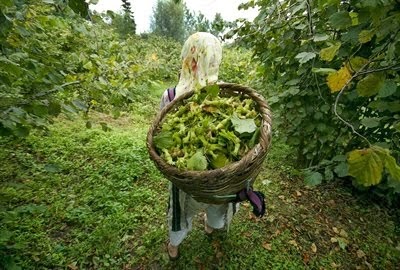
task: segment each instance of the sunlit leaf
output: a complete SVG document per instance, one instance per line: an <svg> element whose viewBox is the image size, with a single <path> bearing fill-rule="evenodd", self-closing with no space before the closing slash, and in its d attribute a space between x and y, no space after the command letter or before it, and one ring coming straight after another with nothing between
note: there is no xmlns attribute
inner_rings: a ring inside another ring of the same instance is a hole
<svg viewBox="0 0 400 270"><path fill-rule="evenodd" d="M316 54L312 52L302 52L298 54L294 57L302 64L303 63L305 63L312 59L316 57Z"/></svg>
<svg viewBox="0 0 400 270"><path fill-rule="evenodd" d="M210 163L211 165L214 169L221 168L225 166L230 163L229 159L227 158L225 154L221 153L217 153L215 158L212 158Z"/></svg>
<svg viewBox="0 0 400 270"><path fill-rule="evenodd" d="M346 66L344 66L336 72L328 75L327 80L328 87L329 87L332 93L340 91L348 82L351 78L351 76L350 72Z"/></svg>
<svg viewBox="0 0 400 270"><path fill-rule="evenodd" d="M387 154L385 158L385 167L394 181L400 181L400 166L396 164L396 159L388 153Z"/></svg>
<svg viewBox="0 0 400 270"><path fill-rule="evenodd" d="M347 68L351 71L356 72L358 71L365 66L368 62L368 60L364 58L359 56L356 56L351 58L349 63L346 63Z"/></svg>
<svg viewBox="0 0 400 270"><path fill-rule="evenodd" d="M323 75L326 75L336 72L336 70L331 68L312 68L312 72Z"/></svg>
<svg viewBox="0 0 400 270"><path fill-rule="evenodd" d="M187 162L187 168L191 170L199 171L203 171L207 169L207 165L208 165L206 157L203 154L201 150L198 150Z"/></svg>
<svg viewBox="0 0 400 270"><path fill-rule="evenodd" d="M156 148L161 149L167 149L172 147L175 146L175 143L172 137L173 135L173 133L169 131L162 131L155 136L154 135L153 142Z"/></svg>
<svg viewBox="0 0 400 270"><path fill-rule="evenodd" d="M379 154L372 148L366 148L368 149L356 150L351 151L348 155L349 175L354 177L358 184L365 186L370 186L378 184L381 181L384 164Z"/></svg>
<svg viewBox="0 0 400 270"><path fill-rule="evenodd" d="M339 42L335 44L330 46L330 47L325 48L320 51L320 55L321 59L330 62L328 61L332 61L340 47L341 47L341 43Z"/></svg>
<svg viewBox="0 0 400 270"><path fill-rule="evenodd" d="M91 70L93 66L93 65L91 61L86 62L83 66L83 68L88 69L86 70Z"/></svg>
<svg viewBox="0 0 400 270"><path fill-rule="evenodd" d="M316 34L313 39L315 42L324 41L330 38L329 37L329 36L325 34Z"/></svg>
<svg viewBox="0 0 400 270"><path fill-rule="evenodd" d="M254 119L241 119L235 114L234 114L231 119L232 124L236 132L240 133L238 134L247 133L253 133L257 128Z"/></svg>
<svg viewBox="0 0 400 270"><path fill-rule="evenodd" d="M370 30L362 30L359 34L358 39L360 43L366 43L370 41L371 41L372 37L374 36L375 32Z"/></svg>
<svg viewBox="0 0 400 270"><path fill-rule="evenodd" d="M368 97L372 96L377 94L383 86L385 81L385 77L381 74L375 73L371 73L366 76L366 77L359 81L356 88L359 95L359 96Z"/></svg>

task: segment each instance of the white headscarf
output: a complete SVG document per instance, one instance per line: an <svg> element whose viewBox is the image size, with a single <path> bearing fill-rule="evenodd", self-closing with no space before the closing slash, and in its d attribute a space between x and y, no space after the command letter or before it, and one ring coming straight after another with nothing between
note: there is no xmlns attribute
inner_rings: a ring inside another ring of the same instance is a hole
<svg viewBox="0 0 400 270"><path fill-rule="evenodd" d="M204 32L197 32L189 37L184 44L181 54L182 63L182 67L179 81L176 87L176 96L179 96L189 91L194 90L196 91L209 84L214 83L218 80L219 65L220 65L222 57L222 48L218 39L212 34Z"/></svg>

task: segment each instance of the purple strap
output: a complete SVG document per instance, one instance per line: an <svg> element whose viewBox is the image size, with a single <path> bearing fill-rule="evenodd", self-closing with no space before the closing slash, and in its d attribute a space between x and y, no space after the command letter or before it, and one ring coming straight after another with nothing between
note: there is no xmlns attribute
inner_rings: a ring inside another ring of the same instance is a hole
<svg viewBox="0 0 400 270"><path fill-rule="evenodd" d="M169 101L171 102L175 97L176 92L175 91L175 86L174 88L170 88L167 90L168 96Z"/></svg>
<svg viewBox="0 0 400 270"><path fill-rule="evenodd" d="M262 217L265 213L265 201L264 199L265 197L263 193L258 191L253 191L250 187L247 191L247 189L243 189L238 193L237 194L237 201L241 201L248 200L252 206L253 208L253 213L258 217Z"/></svg>

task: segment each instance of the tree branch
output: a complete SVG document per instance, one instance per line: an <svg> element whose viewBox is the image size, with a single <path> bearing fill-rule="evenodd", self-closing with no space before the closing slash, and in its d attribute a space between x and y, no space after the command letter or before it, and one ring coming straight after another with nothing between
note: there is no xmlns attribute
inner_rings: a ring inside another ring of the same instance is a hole
<svg viewBox="0 0 400 270"><path fill-rule="evenodd" d="M337 118L341 121L346 125L351 128L352 132L357 135L363 139L367 142L370 147L371 145L371 144L367 138L355 130L354 126L345 120L339 115L337 111L337 107L339 100L345 89L353 80L355 78L356 78L363 69L370 64L370 61L367 62L369 63L367 63L361 67L361 69L354 74L346 83L341 89L339 93L336 98L334 105L334 112Z"/></svg>
<svg viewBox="0 0 400 270"><path fill-rule="evenodd" d="M60 90L59 88L63 88L70 85L78 84L81 82L79 81L72 81L74 82L65 83L51 90L44 92L39 93L32 96L30 99L31 100L36 98L45 96L52 93L56 92ZM26 102L22 103L25 104L26 104Z"/></svg>
<svg viewBox="0 0 400 270"><path fill-rule="evenodd" d="M394 70L392 71L400 70L400 63L398 63L394 64L394 65L382 68L370 70L362 71L364 72L359 72L357 76L358 76L371 73L384 71L389 70Z"/></svg>
<svg viewBox="0 0 400 270"><path fill-rule="evenodd" d="M307 0L306 3L307 7L307 11L309 24L310 36L314 36L313 25L311 10L311 5L310 0Z"/></svg>

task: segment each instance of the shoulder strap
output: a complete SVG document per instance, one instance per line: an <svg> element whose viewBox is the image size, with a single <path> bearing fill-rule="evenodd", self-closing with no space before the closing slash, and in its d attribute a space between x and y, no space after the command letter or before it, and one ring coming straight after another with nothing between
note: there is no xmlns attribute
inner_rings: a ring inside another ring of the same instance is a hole
<svg viewBox="0 0 400 270"><path fill-rule="evenodd" d="M167 90L168 94L168 98L170 102L175 98L176 91L175 87L171 88L170 88Z"/></svg>

